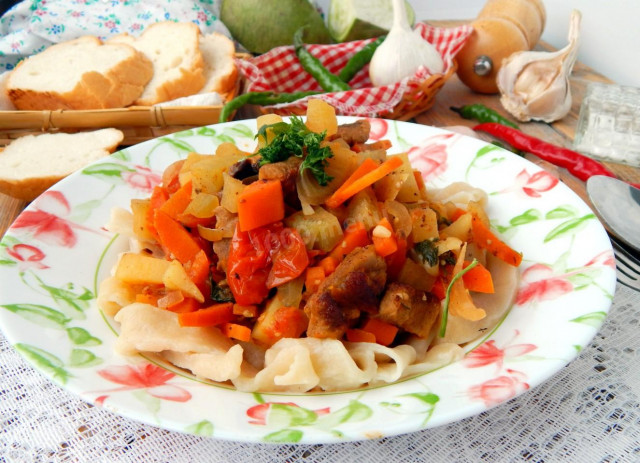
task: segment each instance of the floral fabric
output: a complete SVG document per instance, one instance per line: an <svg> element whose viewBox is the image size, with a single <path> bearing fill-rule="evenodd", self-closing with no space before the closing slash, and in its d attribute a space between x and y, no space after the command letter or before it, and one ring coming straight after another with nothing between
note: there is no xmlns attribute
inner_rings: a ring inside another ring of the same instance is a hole
<svg viewBox="0 0 640 463"><path fill-rule="evenodd" d="M26 0L17 4L5 13L0 20L0 72L13 69L18 62L23 58L39 52L51 45L86 35L93 35L103 39L125 32L137 36L149 25L155 22L168 20L193 22L198 25L202 33L219 32L231 37L229 32L219 18L220 0Z"/></svg>

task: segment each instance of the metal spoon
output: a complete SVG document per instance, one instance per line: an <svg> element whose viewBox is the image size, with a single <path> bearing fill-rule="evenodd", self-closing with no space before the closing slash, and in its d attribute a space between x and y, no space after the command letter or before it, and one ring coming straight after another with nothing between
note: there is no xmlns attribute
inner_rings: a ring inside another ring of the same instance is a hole
<svg viewBox="0 0 640 463"><path fill-rule="evenodd" d="M620 180L610 177L597 175L590 177L587 182L587 191L598 215L605 224L610 233L640 253L640 189L635 188Z"/></svg>

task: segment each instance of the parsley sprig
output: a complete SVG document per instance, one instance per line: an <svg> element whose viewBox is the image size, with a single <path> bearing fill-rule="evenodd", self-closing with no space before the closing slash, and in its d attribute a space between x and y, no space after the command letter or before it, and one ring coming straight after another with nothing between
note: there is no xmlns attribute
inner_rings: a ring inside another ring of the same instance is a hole
<svg viewBox="0 0 640 463"><path fill-rule="evenodd" d="M303 158L300 168L301 173L308 168L320 186L325 186L334 178L326 174L324 169L328 164L327 160L333 156L329 146L320 146L326 135L326 132L316 133L309 130L300 117L293 116L290 123L282 122L261 126L255 138L261 137L267 142L267 130L270 129L274 136L273 140L258 151L261 157L260 165L284 161L292 156Z"/></svg>

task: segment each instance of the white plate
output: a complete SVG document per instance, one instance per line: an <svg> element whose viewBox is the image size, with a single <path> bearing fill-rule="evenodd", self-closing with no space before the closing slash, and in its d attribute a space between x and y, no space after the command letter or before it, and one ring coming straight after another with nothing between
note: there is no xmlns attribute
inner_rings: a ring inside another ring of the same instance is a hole
<svg viewBox="0 0 640 463"><path fill-rule="evenodd" d="M491 223L510 245L524 254L517 300L504 321L459 362L418 377L387 386L342 393L294 394L250 394L203 382L177 370L167 370L142 357L126 358L113 353L116 331L95 305L96 286L108 274L118 252L126 248L126 240L114 237L104 229L113 206L128 208L130 199L147 197L166 166L193 151L210 154L223 141L233 141L245 150L253 150L255 121L241 121L186 131L149 141L119 152L65 179L33 202L18 218L2 241L0 249L0 322L8 340L31 364L49 378L85 399L122 415L168 429L231 440L318 443L365 439L414 431L451 422L487 410L543 382L578 355L599 329L611 304L615 286L614 256L604 229L588 207L571 190L538 167L506 151L478 140L426 126L374 119L372 137L392 140L394 152L408 150L413 165L421 170L428 185L440 187L454 181L465 181L488 192ZM340 117L340 124L355 118Z"/></svg>

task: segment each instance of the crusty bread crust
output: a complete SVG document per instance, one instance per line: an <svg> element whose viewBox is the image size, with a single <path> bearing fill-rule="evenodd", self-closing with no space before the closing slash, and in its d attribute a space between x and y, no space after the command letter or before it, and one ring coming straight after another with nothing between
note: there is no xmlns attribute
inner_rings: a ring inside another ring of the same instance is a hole
<svg viewBox="0 0 640 463"><path fill-rule="evenodd" d="M86 36L71 41L53 45L41 53L24 60L12 71L7 84L7 94L17 109L23 110L88 109L101 109L123 107L132 103L142 92L153 73L152 63L139 52L126 44L103 44L97 37ZM127 58L116 61L106 72L88 71L80 74L69 65L65 67L65 61L61 62L56 72L65 74L70 81L76 83L67 91L62 92L46 88L26 88L23 76L38 66L46 59L55 59L56 53L61 53L65 47L74 46L83 46L88 50L98 50L98 47L126 47Z"/></svg>
<svg viewBox="0 0 640 463"><path fill-rule="evenodd" d="M45 191L54 185L64 177L53 176L51 177L45 177L21 180L7 180L0 178L0 192L9 196L26 201L32 201Z"/></svg>
<svg viewBox="0 0 640 463"><path fill-rule="evenodd" d="M200 30L194 23L177 23L172 21L156 22L147 27L139 37L135 38L126 33L118 35L108 39L108 43L124 43L132 46L142 53L154 64L154 75L142 94L134 103L135 105L148 106L178 98L195 94L201 89L205 82L204 69L204 61L199 46ZM158 54L152 51L158 45L158 41L170 37L175 34L180 37L180 42L171 44L179 48L175 50L162 49ZM178 77L168 76L168 69L162 64L172 53L180 61L172 65L170 69L178 71Z"/></svg>
<svg viewBox="0 0 640 463"><path fill-rule="evenodd" d="M238 70L235 61L235 45L230 39L223 35L216 32L200 37L200 46L205 62L205 72L206 82L199 93L217 92L226 100L235 87L238 74Z"/></svg>
<svg viewBox="0 0 640 463"><path fill-rule="evenodd" d="M31 201L71 173L71 171L54 173L51 169L47 168L47 152L35 143L33 151L20 153L22 157L30 157L24 161L42 160L39 164L41 170L22 177L16 176L11 166L6 165L2 157L7 148L0 152L0 193L24 200ZM120 131L115 129L102 129L94 133L105 132L103 143L88 147L86 157L86 165L96 160L96 153L101 152L102 157L114 152L124 138L124 134ZM69 150L78 148L80 142L75 140L73 135L59 133L61 134L44 134L30 137L34 139L41 136L49 136L49 143L54 143L54 138L60 138L56 135L65 135L66 137L63 143L76 143L73 147L69 144ZM80 137L84 136L88 132L80 132L76 134ZM19 165L13 169L20 169ZM80 168L80 164L75 167Z"/></svg>

